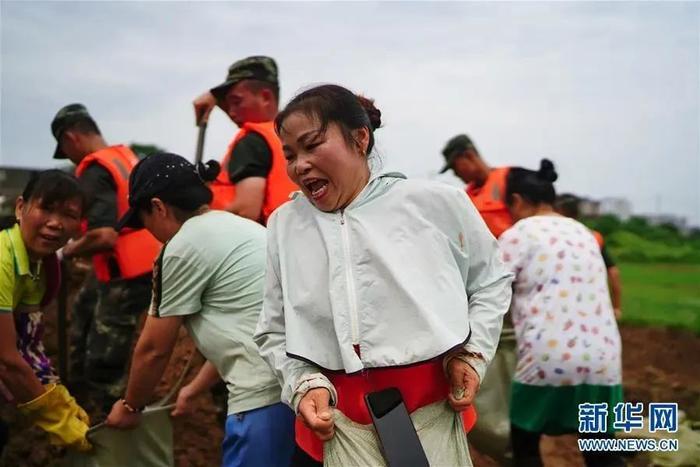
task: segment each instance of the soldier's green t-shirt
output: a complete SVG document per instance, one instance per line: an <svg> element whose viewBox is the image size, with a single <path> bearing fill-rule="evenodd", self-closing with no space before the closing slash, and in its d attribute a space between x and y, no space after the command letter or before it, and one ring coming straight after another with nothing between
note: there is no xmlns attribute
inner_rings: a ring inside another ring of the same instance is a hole
<svg viewBox="0 0 700 467"><path fill-rule="evenodd" d="M252 338L262 305L266 256L266 232L264 227L250 220L222 211L209 211L186 221L178 232L164 247L154 269L154 292L150 314L154 316L186 316L184 323L200 352L217 368L229 391L228 414L234 414L278 403L281 391L273 372L262 359Z"/></svg>

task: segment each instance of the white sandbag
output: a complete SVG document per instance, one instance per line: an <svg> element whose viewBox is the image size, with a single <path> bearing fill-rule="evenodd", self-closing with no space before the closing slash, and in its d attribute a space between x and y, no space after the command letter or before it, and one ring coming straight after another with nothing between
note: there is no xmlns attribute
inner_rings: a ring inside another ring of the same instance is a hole
<svg viewBox="0 0 700 467"><path fill-rule="evenodd" d="M431 467L468 467L472 466L461 416L452 410L446 401L440 401L418 409L410 415ZM387 466L380 452L377 436L373 425L360 425L350 420L338 410L334 410L335 432L334 437L324 444L324 467L349 467L353 466L372 467Z"/></svg>

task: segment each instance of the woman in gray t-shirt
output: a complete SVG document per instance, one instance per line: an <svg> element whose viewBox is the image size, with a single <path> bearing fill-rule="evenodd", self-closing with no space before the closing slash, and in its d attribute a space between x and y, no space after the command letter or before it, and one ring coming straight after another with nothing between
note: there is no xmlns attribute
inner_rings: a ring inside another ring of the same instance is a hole
<svg viewBox="0 0 700 467"><path fill-rule="evenodd" d="M174 415L187 414L193 398L223 379L229 391L228 410L223 447L223 466L246 465L288 466L294 449L294 413L280 402L280 388L271 370L261 358L252 338L261 308L265 268L266 234L264 227L250 220L222 211L210 210L211 193L205 184L216 176L218 164L195 166L180 156L164 153L147 157L135 167L130 177L129 210L119 222L119 228L145 228L165 244L154 268L152 306L133 355L128 386L124 397L113 406L106 424L119 428L131 428L139 423L139 413L152 396L170 357L181 325L185 326L196 345L207 361L194 380L180 391Z"/></svg>

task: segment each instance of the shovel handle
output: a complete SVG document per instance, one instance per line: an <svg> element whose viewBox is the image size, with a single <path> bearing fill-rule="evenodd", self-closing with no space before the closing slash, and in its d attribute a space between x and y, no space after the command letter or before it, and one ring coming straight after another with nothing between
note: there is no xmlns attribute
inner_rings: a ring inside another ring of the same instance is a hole
<svg viewBox="0 0 700 467"><path fill-rule="evenodd" d="M206 121L201 121L198 125L199 131L198 129L198 134L196 150L195 157L195 164L201 162L203 158L203 153L207 123Z"/></svg>

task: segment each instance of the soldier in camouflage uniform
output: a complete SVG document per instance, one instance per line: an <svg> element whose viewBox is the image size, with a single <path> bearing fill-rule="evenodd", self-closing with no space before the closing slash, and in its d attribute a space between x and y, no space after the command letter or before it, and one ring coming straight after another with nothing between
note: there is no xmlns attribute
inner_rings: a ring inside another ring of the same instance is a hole
<svg viewBox="0 0 700 467"><path fill-rule="evenodd" d="M70 383L73 388L81 387L85 380L85 358L87 338L91 325L98 300L98 291L99 285L93 271L90 272L83 282L71 309L69 335L70 348L69 363L70 361L69 376Z"/></svg>
<svg viewBox="0 0 700 467"><path fill-rule="evenodd" d="M83 377L97 405L107 409L122 395L126 378L127 364L140 318L149 306L151 294L151 271L129 279L122 278L119 266L112 253L118 237L115 227L118 217L117 183L108 169L98 163L92 163L78 177L91 201L85 217L87 221L87 231L81 238L65 246L63 250L63 258L88 257L108 253L109 280L105 281L87 281L79 296L74 312L71 333L74 349L72 370L76 376ZM77 166L87 156L96 152L114 150L104 140L96 124L82 104L72 104L60 109L51 125L52 132L58 143L54 159L69 159Z"/></svg>

